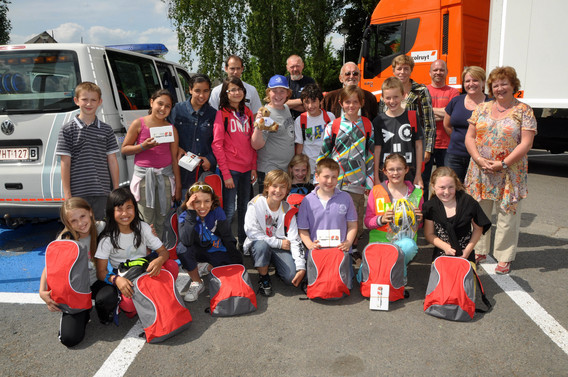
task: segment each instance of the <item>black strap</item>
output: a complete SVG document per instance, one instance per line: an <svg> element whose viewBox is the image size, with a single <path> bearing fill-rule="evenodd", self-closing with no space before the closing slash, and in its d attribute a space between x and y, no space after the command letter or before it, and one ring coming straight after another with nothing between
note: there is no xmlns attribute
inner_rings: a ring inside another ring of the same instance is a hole
<svg viewBox="0 0 568 377"><path fill-rule="evenodd" d="M225 117L224 115L224 128L226 134L228 127L228 117Z"/></svg>
<svg viewBox="0 0 568 377"><path fill-rule="evenodd" d="M484 304L486 305L487 309L483 310L483 309L476 308L474 312L481 313L485 313L491 310L492 306L492 305L486 296L482 285L479 277L477 273L473 267L472 270L476 278L476 280L481 292L481 298Z"/></svg>

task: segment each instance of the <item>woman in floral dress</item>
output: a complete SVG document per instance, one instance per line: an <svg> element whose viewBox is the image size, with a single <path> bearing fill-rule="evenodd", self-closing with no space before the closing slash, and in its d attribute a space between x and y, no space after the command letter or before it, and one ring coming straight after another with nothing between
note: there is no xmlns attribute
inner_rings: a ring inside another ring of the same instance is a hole
<svg viewBox="0 0 568 377"><path fill-rule="evenodd" d="M521 200L527 196L527 187L528 165L527 153L531 149L537 126L532 108L513 97L520 90L520 82L513 67L497 67L490 74L487 82L489 94L494 100L479 104L469 120L469 127L466 135L465 144L471 158L465 182L467 192L478 201L486 214L490 219L494 208L497 213L497 220L494 247L494 255L498 262L495 272L499 274L509 274L511 262L515 259L518 240L521 216ZM481 238L476 251L476 259L478 263L485 260L490 248L490 231Z"/></svg>

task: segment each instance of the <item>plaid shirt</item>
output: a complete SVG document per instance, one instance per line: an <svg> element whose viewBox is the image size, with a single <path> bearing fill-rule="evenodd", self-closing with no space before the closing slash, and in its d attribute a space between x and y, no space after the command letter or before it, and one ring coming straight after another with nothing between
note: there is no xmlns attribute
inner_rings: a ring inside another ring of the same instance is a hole
<svg viewBox="0 0 568 377"><path fill-rule="evenodd" d="M331 158L337 162L340 166L340 172L338 178L339 187L342 189L346 186L351 185L359 185L365 189L372 189L374 185L374 134L366 135L363 122L360 116L356 123L349 121L343 116L341 119L341 123L334 145L332 134L333 122L328 123L325 129L321 153L317 161L327 157Z"/></svg>
<svg viewBox="0 0 568 377"><path fill-rule="evenodd" d="M424 152L428 152L433 153L435 144L436 132L436 127L430 93L425 85L417 83L411 79L411 90L405 100L406 102L406 110L412 110L416 111L423 123L424 143ZM381 96L379 104L379 113L385 113L387 108Z"/></svg>

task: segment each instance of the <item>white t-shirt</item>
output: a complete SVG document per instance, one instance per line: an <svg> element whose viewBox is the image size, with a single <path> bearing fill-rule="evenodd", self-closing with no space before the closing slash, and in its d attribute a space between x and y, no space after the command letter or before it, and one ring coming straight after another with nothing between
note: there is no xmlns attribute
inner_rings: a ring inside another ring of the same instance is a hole
<svg viewBox="0 0 568 377"><path fill-rule="evenodd" d="M305 132L305 140L303 140L301 125L301 116L298 116L295 121L295 144L303 144L303 153L308 156L312 175L314 177L316 162L321 152L326 123L322 112L318 117L311 117L308 113L307 118L307 122ZM335 119L334 113L327 112L331 122Z"/></svg>
<svg viewBox="0 0 568 377"><path fill-rule="evenodd" d="M94 284L97 280L96 271L95 265L91 259L91 255L89 253L88 259L88 265L89 279L90 285ZM89 252L91 244L91 237L89 234L87 237L81 238L77 241L78 244L83 246ZM96 221L95 225L97 232L97 236L101 233L105 226L105 221ZM59 236L58 239L62 239Z"/></svg>
<svg viewBox="0 0 568 377"><path fill-rule="evenodd" d="M118 241L119 248L115 249L112 245L110 237L105 237L100 240L95 257L99 259L108 260L113 268L118 268L119 264L124 261L144 257L147 255L147 249L156 250L163 245L159 238L153 235L150 225L144 222L141 222L141 244L137 249L134 244L134 232L128 234L120 233Z"/></svg>
<svg viewBox="0 0 568 377"><path fill-rule="evenodd" d="M243 81L243 84L246 90L245 104L252 112L255 116L259 109L262 105L257 91L255 87ZM220 98L220 94L222 87L222 83L212 89L209 100L209 104L216 110L219 110Z"/></svg>

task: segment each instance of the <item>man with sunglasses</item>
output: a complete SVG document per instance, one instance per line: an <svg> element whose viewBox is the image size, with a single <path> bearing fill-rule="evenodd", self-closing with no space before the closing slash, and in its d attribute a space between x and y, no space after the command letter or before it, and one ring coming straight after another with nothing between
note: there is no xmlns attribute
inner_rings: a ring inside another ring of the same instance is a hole
<svg viewBox="0 0 568 377"><path fill-rule="evenodd" d="M343 65L340 72L339 79L344 88L351 85L358 85L360 78L360 71L357 65L353 62L348 62ZM342 109L339 103L339 95L342 89L342 88L327 93L324 98L322 104L323 109L332 112L337 118L342 116ZM361 115L373 120L375 118L378 112L378 105L376 97L370 91L363 90L364 94L364 103L361 109Z"/></svg>

